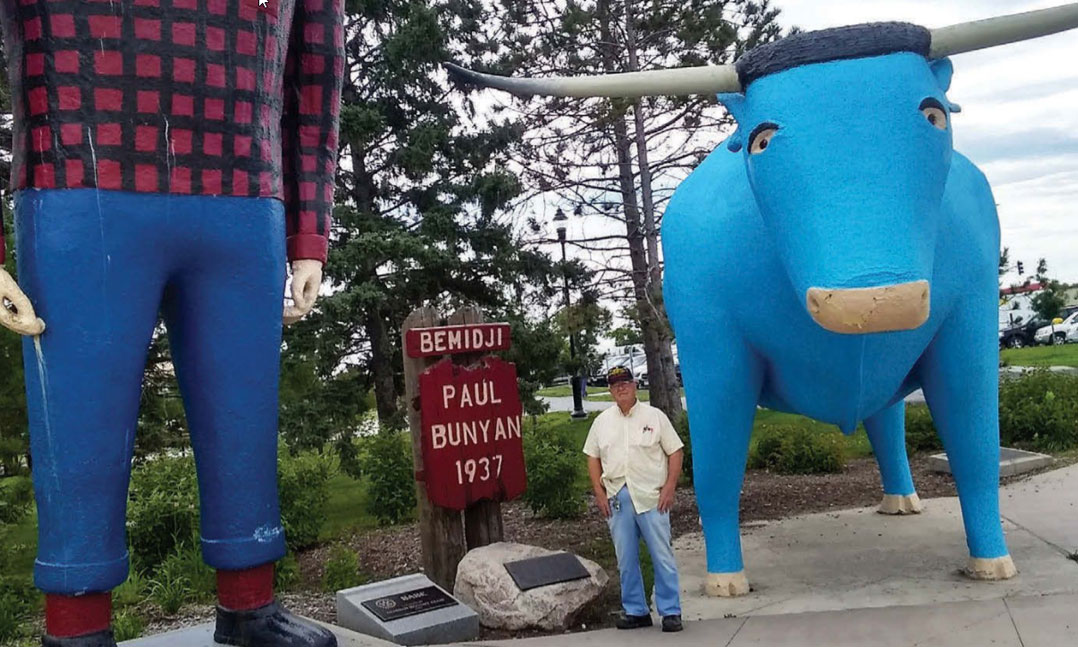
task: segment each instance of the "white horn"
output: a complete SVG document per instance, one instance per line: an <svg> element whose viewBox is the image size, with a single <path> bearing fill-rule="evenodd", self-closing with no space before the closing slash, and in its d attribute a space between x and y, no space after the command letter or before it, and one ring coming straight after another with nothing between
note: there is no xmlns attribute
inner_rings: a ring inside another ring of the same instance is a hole
<svg viewBox="0 0 1078 647"><path fill-rule="evenodd" d="M644 71L582 77L514 78L478 73L447 62L445 66L451 75L465 82L506 91L521 96L539 95L565 97L628 97L712 94L741 91L741 86L735 69L732 65L710 66Z"/></svg>
<svg viewBox="0 0 1078 647"><path fill-rule="evenodd" d="M1072 29L1078 28L1078 2L1065 5L1023 13L958 24L931 30L930 58L934 59L961 53L1044 36Z"/></svg>

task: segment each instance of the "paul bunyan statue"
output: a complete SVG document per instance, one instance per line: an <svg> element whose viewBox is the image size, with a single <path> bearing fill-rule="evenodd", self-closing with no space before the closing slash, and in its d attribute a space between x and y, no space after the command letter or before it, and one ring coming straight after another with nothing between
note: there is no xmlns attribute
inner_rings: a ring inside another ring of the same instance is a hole
<svg viewBox="0 0 1078 647"><path fill-rule="evenodd" d="M197 464L201 505L201 547L204 560L218 571L216 641L237 646L330 647L337 643L331 633L293 617L274 601L273 565L286 551L276 488L278 379L282 321L294 321L311 309L321 280L333 197L341 85L344 73L343 0L2 0L1 9L14 112L12 173L19 285L0 270L0 295L14 307L0 309L0 323L22 335L39 536L34 582L46 595L46 646L112 647L110 591L128 576L125 512L143 369L159 311L166 322ZM291 261L293 305L282 311L287 261Z"/></svg>
<svg viewBox="0 0 1078 647"><path fill-rule="evenodd" d="M952 115L959 109L946 97L953 71L948 56L1078 28L1078 3L931 30L906 23L866 24L798 34L750 51L733 65L628 73L586 78L511 79L452 69L465 80L526 95L631 97L715 93L737 122L739 128L678 187L666 210L662 231L665 264L664 295L677 337L690 415L697 499L706 542L708 593L721 597L749 593L740 546L738 505L756 405L807 415L851 432L863 421L879 464L885 496L880 511L895 513L920 511L904 447L904 396L921 387L948 455L959 495L970 556L965 572L974 579L1007 579L1017 574L1001 529L998 498L998 345L997 332L999 225L991 190L981 170L952 148Z"/></svg>

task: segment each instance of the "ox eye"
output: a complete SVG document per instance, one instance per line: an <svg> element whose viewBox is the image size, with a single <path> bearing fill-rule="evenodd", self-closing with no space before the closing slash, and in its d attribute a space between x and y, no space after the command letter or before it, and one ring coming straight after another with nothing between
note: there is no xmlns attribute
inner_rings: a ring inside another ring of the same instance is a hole
<svg viewBox="0 0 1078 647"><path fill-rule="evenodd" d="M932 98L927 98L920 104L920 109L923 114L930 124L940 130L947 130L947 114L941 103Z"/></svg>
<svg viewBox="0 0 1078 647"><path fill-rule="evenodd" d="M757 126L752 132L749 139L750 143L749 150L749 154L759 154L765 151L769 146L771 140L780 128L774 123L765 123Z"/></svg>

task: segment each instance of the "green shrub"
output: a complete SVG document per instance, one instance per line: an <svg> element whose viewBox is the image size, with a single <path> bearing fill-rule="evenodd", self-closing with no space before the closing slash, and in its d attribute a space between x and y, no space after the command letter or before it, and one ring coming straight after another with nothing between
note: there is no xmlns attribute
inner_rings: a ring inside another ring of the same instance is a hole
<svg viewBox="0 0 1078 647"><path fill-rule="evenodd" d="M1016 378L1002 380L1000 384L1000 434L1002 444L1049 452L1062 451L1078 446L1078 376L1060 374L1045 370L1037 370Z"/></svg>
<svg viewBox="0 0 1078 647"><path fill-rule="evenodd" d="M283 591L288 590L295 586L299 581L300 572L298 562L292 552L289 552L280 560L276 563L274 571L274 587L276 591Z"/></svg>
<svg viewBox="0 0 1078 647"><path fill-rule="evenodd" d="M684 444L683 457L682 477L687 483L692 484L694 476L693 473L692 452L690 434L690 424L689 417L687 412L683 412L674 422L674 427L679 437Z"/></svg>
<svg viewBox="0 0 1078 647"><path fill-rule="evenodd" d="M188 583L191 593L188 601L207 601L214 597L216 590L216 571L204 563L199 549L195 547L185 547L179 549L158 566L153 575L153 579L174 580L185 579Z"/></svg>
<svg viewBox="0 0 1078 647"><path fill-rule="evenodd" d="M331 458L325 455L310 453L301 454L294 457L282 451L278 464L278 483L282 521L288 546L294 550L312 545L316 542L325 522L325 510L329 495L328 483L332 472Z"/></svg>
<svg viewBox="0 0 1078 647"><path fill-rule="evenodd" d="M144 600L148 583L139 571L132 569L129 574L128 578L119 586L112 591L112 600L114 608L119 609L138 606Z"/></svg>
<svg viewBox="0 0 1078 647"><path fill-rule="evenodd" d="M548 518L561 519L579 519L587 508L577 481L584 458L567 436L532 431L524 434L524 450L528 484L523 499L533 512Z"/></svg>
<svg viewBox="0 0 1078 647"><path fill-rule="evenodd" d="M203 563L198 549L192 547L178 547L174 553L161 562L154 571L149 583L150 598L166 614L171 615L177 612L187 602L206 601L212 598L216 587L216 575L214 570Z"/></svg>
<svg viewBox="0 0 1078 647"><path fill-rule="evenodd" d="M0 573L0 644L12 644L22 632L21 627L28 618L35 607L37 594L29 577L4 576Z"/></svg>
<svg viewBox="0 0 1078 647"><path fill-rule="evenodd" d="M151 580L150 599L167 615L175 614L193 595L190 583L183 575L174 576L170 573Z"/></svg>
<svg viewBox="0 0 1078 647"><path fill-rule="evenodd" d="M0 484L0 523L16 523L24 518L29 511L33 497L32 483L29 477L18 476L4 479Z"/></svg>
<svg viewBox="0 0 1078 647"><path fill-rule="evenodd" d="M749 468L764 469L785 474L802 474L833 473L842 471L845 463L845 457L841 446L834 434L824 434L797 427L778 426L763 429L749 457Z"/></svg>
<svg viewBox="0 0 1078 647"><path fill-rule="evenodd" d="M368 440L362 460L362 468L370 483L367 505L367 512L376 518L381 525L395 524L412 518L416 509L415 482L409 435L389 429L382 429Z"/></svg>
<svg viewBox="0 0 1078 647"><path fill-rule="evenodd" d="M137 569L148 573L178 549L197 545L199 512L198 491L193 456L163 457L145 462L133 471L129 497L127 531L133 562Z"/></svg>
<svg viewBox="0 0 1078 647"><path fill-rule="evenodd" d="M783 453L784 441L784 434L790 432L790 429L784 428L764 427L758 435L755 445L750 451L747 466L751 469L776 469Z"/></svg>
<svg viewBox="0 0 1078 647"><path fill-rule="evenodd" d="M908 453L912 453L924 451L936 451L942 449L942 442L933 424L931 416L927 406L921 405L911 405L906 407L905 422L905 436Z"/></svg>
<svg viewBox="0 0 1078 647"><path fill-rule="evenodd" d="M116 641L120 642L129 640L133 640L140 637L145 628L145 621L137 612L131 609L125 609L114 614L112 625Z"/></svg>
<svg viewBox="0 0 1078 647"><path fill-rule="evenodd" d="M325 564L322 582L323 589L327 592L334 592L363 584L366 579L360 573L357 553L345 545L338 545L333 547Z"/></svg>

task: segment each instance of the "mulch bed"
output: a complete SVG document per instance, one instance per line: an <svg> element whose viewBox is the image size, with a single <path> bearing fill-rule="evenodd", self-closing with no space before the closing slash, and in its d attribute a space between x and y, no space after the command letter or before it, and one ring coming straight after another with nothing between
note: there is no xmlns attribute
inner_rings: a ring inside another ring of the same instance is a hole
<svg viewBox="0 0 1078 647"><path fill-rule="evenodd" d="M822 475L783 475L757 470L747 471L741 501L741 521L746 522L769 520L816 512L878 505L882 494L878 470L873 458L850 460L841 473ZM537 517L518 501L502 506L506 541L535 545L554 550L566 550L596 561L607 568L611 581L603 597L586 616L580 618L574 630L592 629L611 625L620 605L617 573L607 527L592 502L584 519L569 521L549 520ZM417 523L357 533L343 541L358 553L361 569L373 581L421 571L422 560ZM284 594L284 601L294 612L328 622L335 621L335 594L321 592L322 569L331 546L321 546L298 555L301 593ZM928 454L919 454L910 457L911 469L919 496L924 499L957 495L950 475L933 472L928 467ZM674 537L700 530L694 492L691 488L680 488L672 520ZM150 623L148 633L209 620L212 615L188 615L176 622L160 619ZM521 637L528 634L483 630L482 639ZM1002 479L1009 482L1025 476Z"/></svg>

